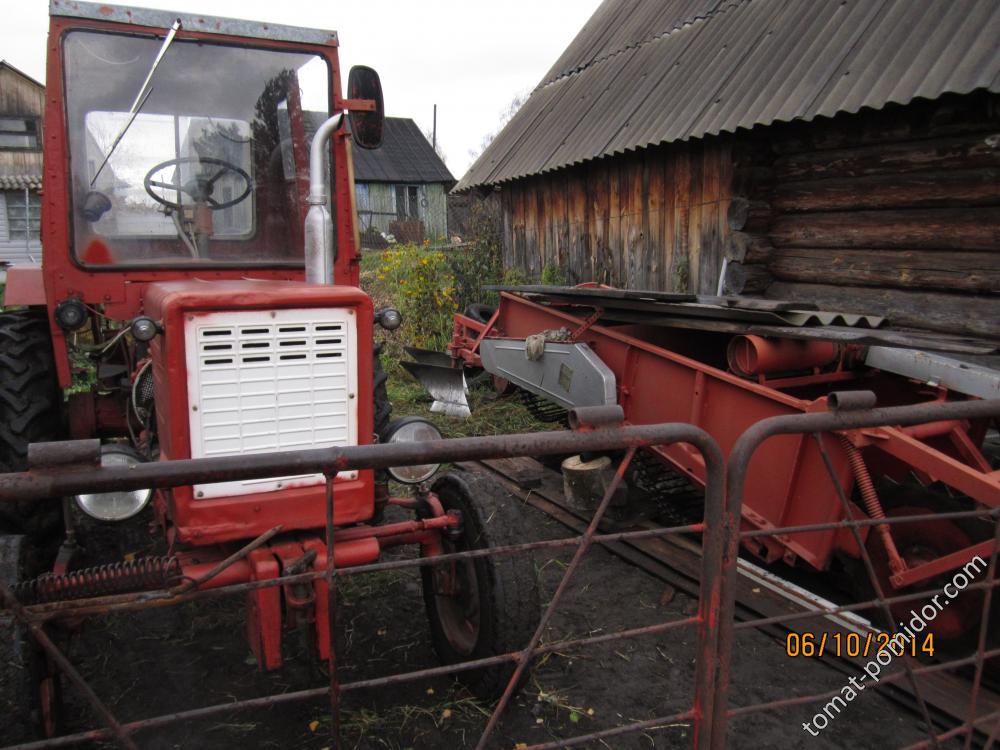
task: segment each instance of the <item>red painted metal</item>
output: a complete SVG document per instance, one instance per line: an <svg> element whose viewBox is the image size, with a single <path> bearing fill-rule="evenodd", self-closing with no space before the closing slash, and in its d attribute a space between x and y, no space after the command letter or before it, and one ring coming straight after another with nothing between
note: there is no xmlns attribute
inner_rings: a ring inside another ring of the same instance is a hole
<svg viewBox="0 0 1000 750"><path fill-rule="evenodd" d="M804 341L789 339L768 339L755 335L738 335L731 338L727 348L727 359L730 370L742 376L764 375L805 370L827 366L835 361L840 353L840 347L832 342L812 341Z"/></svg>
<svg viewBox="0 0 1000 750"><path fill-rule="evenodd" d="M372 389L372 337L364 334L374 326L371 299L357 287L309 285L302 282L220 281L208 284L198 281L173 281L149 285L145 302L147 313L163 323L164 331L151 345L161 457L167 460L191 457L189 429L184 324L187 317L214 311L293 309L334 307L352 310L357 318L358 418L359 444L372 443ZM320 528L324 525L323 485L318 485L231 497L196 499L189 486L175 488L169 497L159 493L157 503L178 541L204 545L256 536L279 523L287 530ZM337 525L367 521L374 515L373 474L361 471L357 479L338 479Z"/></svg>
<svg viewBox="0 0 1000 750"><path fill-rule="evenodd" d="M26 265L22 266L13 266L7 270L4 294L4 303L12 306L19 305L32 306L45 304L46 300L44 282L41 266Z"/></svg>
<svg viewBox="0 0 1000 750"><path fill-rule="evenodd" d="M835 409L825 398L836 384L857 379L877 392L879 402L891 405L929 401L919 386L903 378L873 377L861 370L839 370L765 381L764 374L817 368L836 362L842 353L835 344L769 340L759 337L684 331L644 325L601 326L595 320L599 311L562 305L543 305L509 293L501 293L499 308L485 331L471 338L468 317L455 316L454 337L448 348L457 361L476 363L478 346L483 337L521 339L544 330L566 328L580 332L579 340L588 344L616 376L619 402L630 424L682 421L698 425L712 434L727 455L739 435L762 418ZM787 435L765 444L750 466L742 523L747 530L825 524L845 518L837 497L839 488L849 493L856 480L851 455L873 473L906 478L911 470L930 481L940 481L992 508L1000 503L1000 478L990 471L978 448L983 423L951 422L907 430L882 426L859 433L845 431L847 442L829 451L838 481L829 480L816 445L801 435ZM791 564L800 559L816 569L826 569L837 551L856 557L862 553L850 534L833 530L755 538L746 542L748 548L769 563L780 558ZM685 445L672 445L656 452L698 484L704 481L704 467L699 457ZM854 516L872 515L879 503L872 491L864 493L864 505L849 505ZM878 531L892 549L889 527L877 527ZM729 361L750 378L726 370L728 347ZM950 439L946 442L924 442L940 432Z"/></svg>
<svg viewBox="0 0 1000 750"><path fill-rule="evenodd" d="M60 384L66 387L72 382L65 336L55 323L53 315L56 304L67 297L79 297L87 304L103 306L104 314L113 319L129 320L143 311L146 288L151 283L192 278L191 269L125 270L116 267L80 266L70 255L72 236L67 218L70 214L69 155L64 89L65 85L62 37L70 29L88 29L136 34L137 26L130 24L54 16L50 20L47 57L43 192L44 204L42 229L45 301L49 309ZM359 275L348 173L344 126L334 137L334 182L332 186L338 254L334 270L335 284L357 286ZM336 44L314 45L255 38L253 46L267 49L305 51L322 57L329 65L331 77L330 101L335 112L345 108L340 82L340 70ZM196 270L201 281L232 280L249 278L272 281L303 280L305 271L295 268L208 268ZM177 39L200 39L247 46L247 39L221 34L210 34L182 29L177 34ZM305 195L299 185L299 206L305 206ZM155 33L162 33L162 29L150 29Z"/></svg>

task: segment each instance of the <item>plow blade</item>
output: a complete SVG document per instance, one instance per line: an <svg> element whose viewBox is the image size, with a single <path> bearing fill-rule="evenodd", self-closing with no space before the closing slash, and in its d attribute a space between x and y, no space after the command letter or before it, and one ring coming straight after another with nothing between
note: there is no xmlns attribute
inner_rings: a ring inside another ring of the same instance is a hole
<svg viewBox="0 0 1000 750"><path fill-rule="evenodd" d="M417 363L430 365L452 369L454 361L448 353L408 346L404 346L404 351Z"/></svg>
<svg viewBox="0 0 1000 750"><path fill-rule="evenodd" d="M402 361L401 365L419 382L424 386L434 400L430 410L452 416L467 418L471 413L467 399L467 387L464 368L451 366L452 359L447 355L436 352L409 348L405 350L418 361ZM414 352L420 352L424 355L435 355L437 361L427 361L433 358L420 356Z"/></svg>

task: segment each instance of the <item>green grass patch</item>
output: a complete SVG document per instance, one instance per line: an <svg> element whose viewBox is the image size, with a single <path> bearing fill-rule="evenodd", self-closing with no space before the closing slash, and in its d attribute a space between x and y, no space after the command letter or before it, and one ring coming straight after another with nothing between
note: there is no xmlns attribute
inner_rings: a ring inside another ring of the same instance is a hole
<svg viewBox="0 0 1000 750"><path fill-rule="evenodd" d="M541 422L533 417L517 394L498 396L489 384L474 385L470 388L469 403L472 414L468 420L430 412L432 400L424 388L400 368L396 367L391 372L387 387L395 418L413 415L427 417L440 429L444 437L449 438L534 432L559 429L559 425Z"/></svg>

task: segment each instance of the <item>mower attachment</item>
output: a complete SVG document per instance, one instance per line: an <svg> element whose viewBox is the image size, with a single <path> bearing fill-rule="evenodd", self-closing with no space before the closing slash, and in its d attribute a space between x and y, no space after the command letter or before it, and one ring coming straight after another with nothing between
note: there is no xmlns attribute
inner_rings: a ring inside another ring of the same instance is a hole
<svg viewBox="0 0 1000 750"><path fill-rule="evenodd" d="M425 387L434 400L430 411L457 417L468 418L471 414L467 398L468 390L464 370L460 363L455 363L448 354L412 347L405 347L405 351L416 361L401 361L402 366L419 382Z"/></svg>

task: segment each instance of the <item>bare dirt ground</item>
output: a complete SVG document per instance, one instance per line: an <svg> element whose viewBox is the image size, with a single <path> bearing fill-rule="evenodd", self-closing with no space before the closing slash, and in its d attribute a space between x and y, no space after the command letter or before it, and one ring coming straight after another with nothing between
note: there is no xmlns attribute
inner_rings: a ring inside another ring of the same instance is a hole
<svg viewBox="0 0 1000 750"><path fill-rule="evenodd" d="M242 598L227 598L92 621L72 642L71 657L122 721L260 695L324 685L325 677L312 669L292 638L286 640L286 667L277 673L260 673L245 642ZM677 629L653 636L604 644L585 651L559 652L537 660L525 685L500 724L490 747L512 750L520 744L542 742L679 712L690 704L696 657L696 633L690 629ZM417 569L345 578L341 588L341 676L342 682L435 666ZM450 679L441 678L382 690L345 694L343 705L343 747L361 750L463 748L474 746L491 710ZM548 641L608 632L689 616L696 611L695 600L602 550L593 548L575 578L545 637ZM861 695L818 737L809 736L800 726L821 708L811 705L737 719L732 724L729 743L732 748L876 748L901 746L924 738L917 719L872 690ZM142 748L330 748L328 705L322 700L180 725L138 735ZM733 707L838 688L847 677L814 660L786 658L782 642L757 631L741 631L734 652ZM679 722L642 734L614 738L587 747L634 749L690 747L692 726ZM536 554L544 603L550 598L573 552L565 550ZM561 525L527 505L522 508L537 539L569 536ZM88 708L69 690L65 730L82 730L97 725Z"/></svg>

